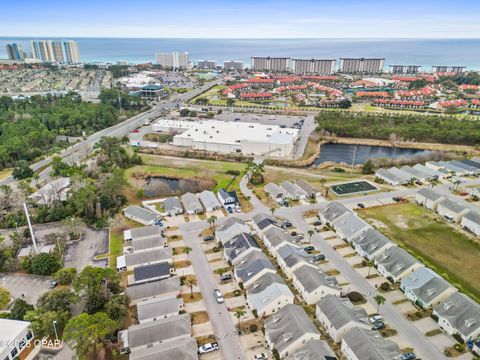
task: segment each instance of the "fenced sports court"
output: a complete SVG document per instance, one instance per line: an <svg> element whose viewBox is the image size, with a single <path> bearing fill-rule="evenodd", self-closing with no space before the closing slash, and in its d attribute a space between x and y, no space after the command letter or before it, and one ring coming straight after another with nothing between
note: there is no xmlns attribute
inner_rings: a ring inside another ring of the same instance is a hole
<svg viewBox="0 0 480 360"><path fill-rule="evenodd" d="M334 185L331 186L331 190L338 196L350 195L357 193L365 193L378 190L378 188L369 182L365 181L354 181L356 182L351 182Z"/></svg>

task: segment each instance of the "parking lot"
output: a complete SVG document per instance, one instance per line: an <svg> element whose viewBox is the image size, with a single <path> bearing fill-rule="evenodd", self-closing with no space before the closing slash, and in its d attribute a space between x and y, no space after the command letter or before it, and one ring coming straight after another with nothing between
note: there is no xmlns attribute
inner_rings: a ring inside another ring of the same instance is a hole
<svg viewBox="0 0 480 360"><path fill-rule="evenodd" d="M13 301L16 298L21 298L24 294L24 300L35 305L39 297L50 289L50 285L51 277L14 273L16 274L0 274L0 287L7 289L10 293Z"/></svg>
<svg viewBox="0 0 480 360"><path fill-rule="evenodd" d="M68 245L64 257L64 261L65 267L72 267L77 269L77 271L81 271L85 266L92 265L103 267L108 265L108 261L94 261L95 256L108 253L109 243L109 234L108 230L94 230L85 226L82 230L83 234L80 240L75 241Z"/></svg>

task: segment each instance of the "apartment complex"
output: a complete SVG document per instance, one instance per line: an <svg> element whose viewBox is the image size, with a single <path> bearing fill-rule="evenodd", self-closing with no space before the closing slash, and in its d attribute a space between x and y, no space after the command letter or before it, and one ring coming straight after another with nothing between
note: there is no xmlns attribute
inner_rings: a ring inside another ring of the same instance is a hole
<svg viewBox="0 0 480 360"><path fill-rule="evenodd" d="M37 40L31 41L32 57L42 62L54 62L74 64L80 62L80 55L78 45L78 43L74 41L68 41Z"/></svg>
<svg viewBox="0 0 480 360"><path fill-rule="evenodd" d="M22 60L26 57L22 45L15 43L11 43L13 44L7 44L6 47L7 52L9 61L10 60Z"/></svg>
<svg viewBox="0 0 480 360"><path fill-rule="evenodd" d="M384 58L340 58L340 72L345 73L367 73L371 74L380 73L383 71L385 60Z"/></svg>
<svg viewBox="0 0 480 360"><path fill-rule="evenodd" d="M162 53L156 54L157 64L163 67L172 68L188 68L189 64L189 56L188 52L181 53L179 52L173 52L169 53Z"/></svg>
<svg viewBox="0 0 480 360"><path fill-rule="evenodd" d="M289 67L290 58L284 57L251 57L251 69L257 71L285 72Z"/></svg>
<svg viewBox="0 0 480 360"><path fill-rule="evenodd" d="M200 69L207 69L211 70L216 69L217 65L217 62L214 60L198 60L197 63L197 68Z"/></svg>
<svg viewBox="0 0 480 360"><path fill-rule="evenodd" d="M435 73L453 73L457 74L462 73L465 69L467 67L463 66L445 66L441 65L443 66L432 66L432 72Z"/></svg>
<svg viewBox="0 0 480 360"><path fill-rule="evenodd" d="M223 66L224 70L227 71L231 70L242 71L244 67L244 63L241 61L235 61L231 60L233 61L224 61Z"/></svg>
<svg viewBox="0 0 480 360"><path fill-rule="evenodd" d="M413 75L418 74L421 68L421 66L415 65L390 65L390 72L393 74L409 74Z"/></svg>
<svg viewBox="0 0 480 360"><path fill-rule="evenodd" d="M292 59L292 66L294 74L301 75L329 75L335 73L336 63L336 59L328 59L324 60L320 59Z"/></svg>

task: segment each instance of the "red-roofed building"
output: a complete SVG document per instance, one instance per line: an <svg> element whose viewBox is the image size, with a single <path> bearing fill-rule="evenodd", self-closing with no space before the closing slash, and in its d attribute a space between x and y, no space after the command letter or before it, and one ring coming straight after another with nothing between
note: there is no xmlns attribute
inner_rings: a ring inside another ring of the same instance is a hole
<svg viewBox="0 0 480 360"><path fill-rule="evenodd" d="M480 108L480 100L478 99L473 99L471 102L471 106L469 107L476 108Z"/></svg>
<svg viewBox="0 0 480 360"><path fill-rule="evenodd" d="M270 88L274 86L274 80L272 79L267 79L253 78L249 78L247 81L248 84L253 88L264 87L268 87Z"/></svg>
<svg viewBox="0 0 480 360"><path fill-rule="evenodd" d="M378 99L374 99L373 102L374 105L382 107L395 108L399 108L418 109L425 108L426 104L424 101L420 101L400 100L394 100Z"/></svg>
<svg viewBox="0 0 480 360"><path fill-rule="evenodd" d="M400 90L395 92L395 98L402 99L407 99L414 100L421 99L425 97L429 97L435 95L438 91L432 87L426 86L422 88L417 90Z"/></svg>
<svg viewBox="0 0 480 360"><path fill-rule="evenodd" d="M356 94L357 97L362 98L386 98L390 97L389 93L384 91L357 91Z"/></svg>
<svg viewBox="0 0 480 360"><path fill-rule="evenodd" d="M466 100L462 99L457 99L453 100L449 100L443 101L438 102L438 108L441 110L443 110L447 108L461 108L466 107L468 106L468 102Z"/></svg>
<svg viewBox="0 0 480 360"><path fill-rule="evenodd" d="M461 90L465 91L466 90L478 91L478 85L468 84L461 84L460 86Z"/></svg>
<svg viewBox="0 0 480 360"><path fill-rule="evenodd" d="M272 94L270 93L242 93L244 94L240 94L240 98L243 99L248 99L263 100L267 100L272 98Z"/></svg>

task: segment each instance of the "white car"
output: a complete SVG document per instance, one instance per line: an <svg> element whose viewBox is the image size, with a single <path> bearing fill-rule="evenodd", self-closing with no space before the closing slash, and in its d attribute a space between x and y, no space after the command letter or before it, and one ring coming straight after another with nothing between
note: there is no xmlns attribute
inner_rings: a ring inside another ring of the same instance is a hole
<svg viewBox="0 0 480 360"><path fill-rule="evenodd" d="M371 324L375 324L374 323L383 321L383 317L380 315L375 315L370 317L369 316L368 320Z"/></svg>
<svg viewBox="0 0 480 360"><path fill-rule="evenodd" d="M215 289L214 292L215 297L217 302L218 303L220 304L224 302L224 299L222 294L219 289Z"/></svg>
<svg viewBox="0 0 480 360"><path fill-rule="evenodd" d="M267 360L268 358L268 356L264 353L258 353L260 354L255 354L253 358L253 360Z"/></svg>
<svg viewBox="0 0 480 360"><path fill-rule="evenodd" d="M208 343L203 345L198 348L198 353L201 354L205 354L210 352L215 351L219 349L218 343L214 342L215 343Z"/></svg>

